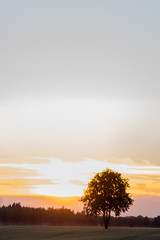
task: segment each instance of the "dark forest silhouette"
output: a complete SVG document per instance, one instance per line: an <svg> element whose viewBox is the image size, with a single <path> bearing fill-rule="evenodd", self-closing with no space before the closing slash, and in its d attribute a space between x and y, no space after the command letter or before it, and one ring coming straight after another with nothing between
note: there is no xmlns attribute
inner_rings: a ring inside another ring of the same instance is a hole
<svg viewBox="0 0 160 240"><path fill-rule="evenodd" d="M25 207L18 203L13 203L12 205L0 207L0 225L31 225L66 226L72 226L103 226L103 220L101 216L96 218L92 216L87 217L82 210L82 212L73 213L74 211L63 207L61 208L47 208L49 209L41 208ZM143 227L160 227L160 216L155 218L151 218L140 216L135 217L132 216L128 217L111 217L110 226Z"/></svg>

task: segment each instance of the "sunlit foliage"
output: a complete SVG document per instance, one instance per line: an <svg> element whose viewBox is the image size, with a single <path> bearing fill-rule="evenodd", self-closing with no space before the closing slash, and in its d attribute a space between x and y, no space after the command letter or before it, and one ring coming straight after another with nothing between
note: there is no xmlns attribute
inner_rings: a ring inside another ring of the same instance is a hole
<svg viewBox="0 0 160 240"><path fill-rule="evenodd" d="M133 199L131 199L130 195L126 191L129 186L128 180L123 178L122 177L120 173L112 171L113 170L107 169L106 170L96 174L91 180L88 184L88 188L84 191L84 196L80 199L83 201L84 205L84 210L87 215L102 215L105 227L106 228L108 228L108 225L110 220L111 212L115 212L115 216L119 216L121 212L124 212L128 210L130 205L133 203Z"/></svg>

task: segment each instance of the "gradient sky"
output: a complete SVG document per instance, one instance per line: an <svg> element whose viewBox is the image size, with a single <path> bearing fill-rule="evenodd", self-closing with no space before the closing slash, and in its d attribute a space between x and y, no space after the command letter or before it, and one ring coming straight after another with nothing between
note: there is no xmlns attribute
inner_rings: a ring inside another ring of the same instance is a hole
<svg viewBox="0 0 160 240"><path fill-rule="evenodd" d="M130 179L130 192L135 196L151 196L153 202L160 194L160 96L159 92L160 88L160 45L160 2L156 0L116 0L84 0L62 0L56 1L52 0L0 0L0 7L0 146L0 193L8 195L38 194L52 196L81 196L89 180L95 173L109 167L121 173Z"/></svg>

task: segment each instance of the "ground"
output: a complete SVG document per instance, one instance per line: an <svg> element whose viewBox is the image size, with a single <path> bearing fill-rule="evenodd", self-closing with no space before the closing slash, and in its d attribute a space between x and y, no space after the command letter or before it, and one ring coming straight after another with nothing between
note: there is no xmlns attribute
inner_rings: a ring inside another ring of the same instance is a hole
<svg viewBox="0 0 160 240"><path fill-rule="evenodd" d="M0 229L0 239L5 240L55 240L53 239L60 240L66 240L70 239L75 240L111 240L159 240L160 238L160 229L148 228L111 228L108 230L104 230L103 228L97 227L72 227L68 226L64 227L44 227L38 226L40 227L28 226L1 226Z"/></svg>

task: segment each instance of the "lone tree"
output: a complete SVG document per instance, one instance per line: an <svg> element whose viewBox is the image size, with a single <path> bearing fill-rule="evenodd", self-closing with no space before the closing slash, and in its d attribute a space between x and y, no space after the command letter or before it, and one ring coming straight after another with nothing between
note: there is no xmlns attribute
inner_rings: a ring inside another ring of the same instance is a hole
<svg viewBox="0 0 160 240"><path fill-rule="evenodd" d="M84 190L84 195L81 199L81 200L84 204L84 210L87 215L102 216L103 216L103 220L105 228L106 229L108 229L109 222L110 220L111 212L114 212L116 216L119 216L121 212L124 212L128 210L130 205L132 205L133 201L130 196L126 191L126 190L129 186L128 179L126 179L122 178L121 174L117 172L115 172L109 169L106 169L106 170L96 174L91 180L88 184L88 186L86 190Z"/></svg>

